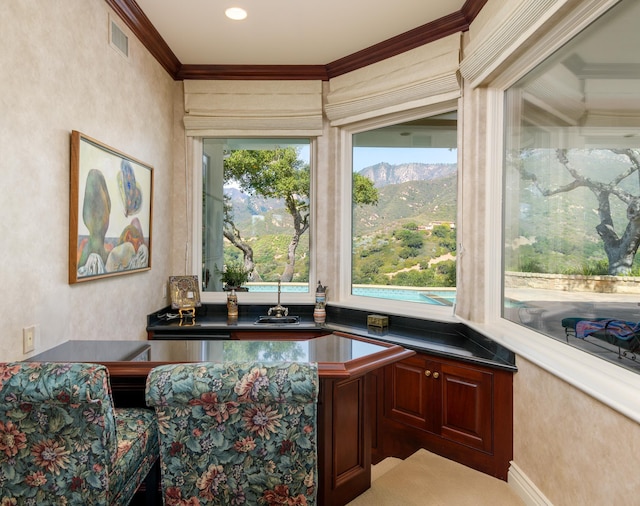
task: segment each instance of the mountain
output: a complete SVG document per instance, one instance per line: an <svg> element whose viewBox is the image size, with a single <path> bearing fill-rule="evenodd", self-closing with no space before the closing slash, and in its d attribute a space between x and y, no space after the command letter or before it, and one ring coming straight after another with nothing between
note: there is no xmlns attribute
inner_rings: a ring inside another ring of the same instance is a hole
<svg viewBox="0 0 640 506"><path fill-rule="evenodd" d="M377 189L390 184L398 184L405 183L409 181L427 181L442 178L456 174L457 170L457 164L453 163L426 164L424 163L411 163L394 165L384 162L359 170L359 174L373 181Z"/></svg>
<svg viewBox="0 0 640 506"><path fill-rule="evenodd" d="M379 202L377 206L359 206L354 209L354 223L357 235L371 233L376 230L399 227L403 223L410 220L425 225L434 221L444 221L455 222L456 217L457 179L457 164L434 164L412 163L395 165L383 162L363 169L359 173L373 181L379 193ZM281 201L255 196L250 196L235 188L225 188L225 194L231 196L235 223L241 230L245 230L250 234L281 231L292 227L291 220Z"/></svg>

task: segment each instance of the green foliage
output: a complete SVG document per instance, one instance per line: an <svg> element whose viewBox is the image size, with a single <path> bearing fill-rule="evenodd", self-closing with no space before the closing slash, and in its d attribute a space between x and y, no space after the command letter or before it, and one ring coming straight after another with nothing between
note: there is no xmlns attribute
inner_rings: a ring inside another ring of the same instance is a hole
<svg viewBox="0 0 640 506"><path fill-rule="evenodd" d="M456 251L457 240L456 235L456 229L451 227L447 225L437 225L433 227L432 235L438 238L438 244L443 248L452 252Z"/></svg>
<svg viewBox="0 0 640 506"><path fill-rule="evenodd" d="M401 243L404 248L415 250L420 250L424 244L423 234L416 232L403 228L403 229L394 231L394 235Z"/></svg>
<svg viewBox="0 0 640 506"><path fill-rule="evenodd" d="M290 237L285 233L281 234L267 234L256 236L251 238L251 243L254 253L254 258L259 275L262 280L266 282L275 282L279 280L286 264L287 258L286 253ZM308 234L304 233L296 251L296 271L292 281L299 282L305 282L309 280L309 269L308 262L304 261L308 256L309 253ZM234 251L234 248L226 247L224 251L229 250Z"/></svg>
<svg viewBox="0 0 640 506"><path fill-rule="evenodd" d="M419 225L426 225L432 222L439 221L455 223L457 204L457 176L448 176L437 179L426 181L410 181L405 183L388 185L378 189L379 197L377 206L358 206L353 211L354 237L365 236L373 231L403 228L404 223L415 223Z"/></svg>
<svg viewBox="0 0 640 506"><path fill-rule="evenodd" d="M274 150L233 150L224 161L224 182L236 181L242 190L253 195L257 194L269 198L288 198L296 194L301 202L309 197L310 179L309 166L299 159L295 148L278 148Z"/></svg>
<svg viewBox="0 0 640 506"><path fill-rule="evenodd" d="M563 274L570 275L583 275L587 276L606 275L608 274L608 261L604 260L594 261L588 262L575 268L569 268L564 271L563 270Z"/></svg>
<svg viewBox="0 0 640 506"><path fill-rule="evenodd" d="M358 222L353 247L353 282L357 284L401 284L407 286L451 286L451 279L455 284L455 260L453 271L437 267L441 262L429 268L429 261L447 253L455 254L455 231L446 226L438 226L436 233L426 231L426 225L434 221L454 222L456 214L456 176L451 176L429 181L413 181L377 189L371 180L359 174L354 174L354 223ZM241 189L252 196L246 206L242 204L242 211L234 209L233 225L242 231L242 241L251 247L259 279L266 281L277 281L287 262L287 250L294 231L295 217L308 217L308 167L296 160L295 149L288 148L269 151L244 150L232 152L225 161L225 181L235 180ZM306 229L295 252L296 263L293 281L309 281L307 257L309 253L308 233ZM229 252L233 252L233 259L242 260L242 252L227 243L224 249L226 262ZM298 189L294 180L303 172L307 190Z"/></svg>
<svg viewBox="0 0 640 506"><path fill-rule="evenodd" d="M443 280L441 286L448 287L456 287L456 262L451 260L446 260L435 265L436 274Z"/></svg>
<svg viewBox="0 0 640 506"><path fill-rule="evenodd" d="M368 178L358 173L353 173L353 203L356 205L374 205L378 204L379 194L372 181Z"/></svg>
<svg viewBox="0 0 640 506"><path fill-rule="evenodd" d="M216 267L215 273L219 276L221 281L228 287L240 287L249 280L250 271L245 269L244 265L239 262L230 262L225 265L222 271L221 271Z"/></svg>
<svg viewBox="0 0 640 506"><path fill-rule="evenodd" d="M444 260L428 266L430 260L448 254L455 255L455 231L446 226L439 233L440 237L399 224L397 228L389 231L385 234L377 233L375 240L369 236L361 237L354 241L353 270L353 284L371 284L422 287L455 287L456 277L456 260ZM446 248L439 243L452 241L454 248ZM374 252L373 244L377 245Z"/></svg>
<svg viewBox="0 0 640 506"><path fill-rule="evenodd" d="M234 150L224 159L224 183L234 181L247 194L269 199L282 200L283 211L291 217L288 243L283 250L286 259L280 275L283 281L293 281L300 277L300 268L296 273L297 251L301 237L309 228L309 207L310 173L309 166L298 158L298 151L293 147L268 150ZM243 250L243 254L256 261L256 257L254 249L240 231L241 227L236 223L230 209L225 206L225 233L231 232L233 246ZM265 268L256 262L260 269ZM253 215L250 223L253 227ZM308 267L302 268L308 271Z"/></svg>
<svg viewBox="0 0 640 506"><path fill-rule="evenodd" d="M529 259L522 263L519 270L522 272L537 273L545 273L546 269L540 261L536 259Z"/></svg>
<svg viewBox="0 0 640 506"><path fill-rule="evenodd" d="M254 360L256 356L262 357L265 361L274 360L298 361L304 359L304 352L297 343L289 341L266 340L256 341L243 343L243 347L237 347L233 346L225 349L225 359L232 361L249 361Z"/></svg>

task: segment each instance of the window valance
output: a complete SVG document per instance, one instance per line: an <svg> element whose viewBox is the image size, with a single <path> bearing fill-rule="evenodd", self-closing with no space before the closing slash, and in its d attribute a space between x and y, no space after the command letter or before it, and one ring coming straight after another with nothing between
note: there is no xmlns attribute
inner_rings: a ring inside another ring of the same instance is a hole
<svg viewBox="0 0 640 506"><path fill-rule="evenodd" d="M471 26L469 43L465 48L465 56L460 66L460 72L467 84L473 88L486 84L493 79L492 74L510 59L517 58L509 66L508 74L502 71L500 81L512 84L514 75L521 75L537 61L540 61L550 55L559 44L567 41L581 31L590 22L621 0L583 0L576 2L569 0L514 0L509 2L488 2ZM537 39L535 50L523 50L527 43ZM571 16L561 14L570 5ZM550 19L555 16L557 21L549 23ZM555 26L549 31L550 24ZM477 24L479 29L473 28ZM547 32L540 35L541 31Z"/></svg>
<svg viewBox="0 0 640 506"><path fill-rule="evenodd" d="M241 81L186 80L184 84L184 95L185 113L184 122L187 135L196 136L208 135L213 136L245 135L258 136L267 132L271 135L280 135L313 136L322 134L322 81Z"/></svg>
<svg viewBox="0 0 640 506"><path fill-rule="evenodd" d="M458 77L461 47L461 34L457 33L428 44L368 66L337 77L330 80L325 112L332 126L338 126L449 100L460 97L460 83Z"/></svg>

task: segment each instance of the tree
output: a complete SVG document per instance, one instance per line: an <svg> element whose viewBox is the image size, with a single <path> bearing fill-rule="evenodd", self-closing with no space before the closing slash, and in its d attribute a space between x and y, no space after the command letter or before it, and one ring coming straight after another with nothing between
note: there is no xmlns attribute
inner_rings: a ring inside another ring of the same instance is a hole
<svg viewBox="0 0 640 506"><path fill-rule="evenodd" d="M581 187L589 189L597 199L600 223L596 226L596 230L603 242L604 248L608 261L608 274L613 275L628 275L631 271L634 258L640 245L640 196L631 194L620 185L623 181L635 174L637 178L638 192L640 194L640 162L638 150L628 149L609 149L612 153L625 156L631 164L625 170L615 176L608 182L601 182L588 177L571 163L568 151L560 148L556 152L556 158L568 173L571 179L568 183L548 188L542 185L535 174L525 169L522 164L518 165L521 175L524 179L532 182L543 196L548 197L562 193L566 193ZM611 197L615 197L627 206L626 214L628 222L621 237L615 230L611 211Z"/></svg>
<svg viewBox="0 0 640 506"><path fill-rule="evenodd" d="M357 205L377 205L379 196L378 191L370 179L358 173L353 173L353 203Z"/></svg>
<svg viewBox="0 0 640 506"><path fill-rule="evenodd" d="M250 245L243 239L240 231L234 224L232 207L229 196L225 195L224 200L223 236L228 240L243 253L243 262L245 270L251 273L250 279L254 281L258 281L261 279L259 273L255 270L254 252Z"/></svg>
<svg viewBox="0 0 640 506"><path fill-rule="evenodd" d="M273 150L238 150L231 152L224 162L224 182L236 181L244 192L269 198L283 199L286 211L292 216L294 231L289 244L287 254L287 263L280 279L285 282L292 281L295 265L295 252L301 236L309 228L309 168L302 160L298 159L298 152L293 148L277 148ZM252 248L240 238L240 233L235 226L229 213L225 213L227 225L226 230L233 231L231 243L242 250L246 264L250 256L253 271L255 271Z"/></svg>
<svg viewBox="0 0 640 506"><path fill-rule="evenodd" d="M238 150L231 152L224 162L224 183L235 181L245 193L259 195L266 198L282 199L286 210L293 220L293 232L287 248L287 261L280 279L284 282L292 281L295 271L295 253L301 237L309 229L309 205L310 175L309 166L299 159L296 148L278 148L274 150ZM254 272L254 279L258 279L251 246L243 239L233 220L231 209L225 206L225 237L243 253L245 266ZM358 204L377 203L377 191L369 179L358 175L354 180L354 201Z"/></svg>

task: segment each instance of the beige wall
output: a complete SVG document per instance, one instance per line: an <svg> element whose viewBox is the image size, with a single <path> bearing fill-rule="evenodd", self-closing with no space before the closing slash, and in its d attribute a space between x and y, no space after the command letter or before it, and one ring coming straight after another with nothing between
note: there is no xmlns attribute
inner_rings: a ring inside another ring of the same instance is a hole
<svg viewBox="0 0 640 506"><path fill-rule="evenodd" d="M514 384L514 462L554 505L636 505L640 499L640 473L636 472L640 454L640 427L634 422L524 359L520 358Z"/></svg>
<svg viewBox="0 0 640 506"><path fill-rule="evenodd" d="M93 0L65 0L64 4L42 0L3 1L0 19L0 178L0 207L3 212L0 228L2 251L0 278L3 295L0 323L0 360L22 359L22 328L31 325L39 325L40 336L36 341L36 353L69 339L145 339L145 315L165 305L161 288L169 275L172 225L171 180L173 150L173 92L177 85L129 32L130 58L126 60L108 45L109 8L105 2ZM68 284L68 245L70 142L70 130L77 130L154 167L155 188L151 271L73 285Z"/></svg>

